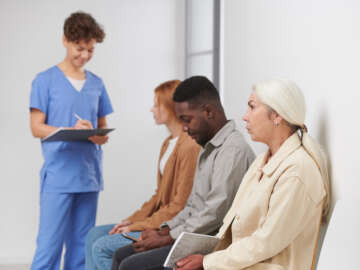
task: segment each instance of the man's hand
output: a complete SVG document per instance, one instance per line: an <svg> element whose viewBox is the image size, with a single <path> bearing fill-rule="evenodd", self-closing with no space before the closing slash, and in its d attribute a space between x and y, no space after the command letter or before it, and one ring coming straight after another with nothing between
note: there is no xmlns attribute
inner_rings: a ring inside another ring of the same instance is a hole
<svg viewBox="0 0 360 270"><path fill-rule="evenodd" d="M88 138L89 140L95 144L100 145L102 145L108 142L109 137L106 135L102 136L92 136Z"/></svg>
<svg viewBox="0 0 360 270"><path fill-rule="evenodd" d="M109 232L110 235L115 234L123 233L124 232L128 232L129 230L128 226L132 223L131 222L126 220L125 220L120 223L114 226L112 230L110 231Z"/></svg>
<svg viewBox="0 0 360 270"><path fill-rule="evenodd" d="M174 242L174 238L173 240L170 235L162 236L157 233L156 234L152 233L150 237L148 234L146 239L137 241L138 242L133 243L133 247L135 251L136 252L140 252L169 245L170 245Z"/></svg>
<svg viewBox="0 0 360 270"><path fill-rule="evenodd" d="M178 270L203 270L203 261L204 255L196 254L195 255L191 255L177 262L176 264L179 268L176 269Z"/></svg>
<svg viewBox="0 0 360 270"><path fill-rule="evenodd" d="M146 240L144 239L155 237L159 235L159 231L154 229L146 229L142 231L140 236L139 240Z"/></svg>
<svg viewBox="0 0 360 270"><path fill-rule="evenodd" d="M165 236L170 235L170 227L168 226L166 226L162 228L159 232L160 235Z"/></svg>
<svg viewBox="0 0 360 270"><path fill-rule="evenodd" d="M160 236L168 236L170 231L170 228L167 226L159 230L151 229L147 229L143 230L140 236L139 240L144 240L148 238Z"/></svg>

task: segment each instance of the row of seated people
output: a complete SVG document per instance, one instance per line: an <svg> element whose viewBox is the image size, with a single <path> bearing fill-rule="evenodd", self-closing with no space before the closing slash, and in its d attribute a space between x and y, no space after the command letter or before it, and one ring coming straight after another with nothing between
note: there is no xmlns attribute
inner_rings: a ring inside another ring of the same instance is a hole
<svg viewBox="0 0 360 270"><path fill-rule="evenodd" d="M158 179L156 192L140 209L120 223L94 227L89 233L86 240L86 270L163 269L164 262L176 238L183 232L217 235L221 240L213 253L207 255L193 254L177 262L179 269L190 270L197 269L302 270L311 269L320 224L326 217L329 207L329 182L325 156L318 143L309 136L305 124L305 103L303 93L293 82L285 80L272 80L255 84L248 101L248 109L243 118L252 140L266 144L269 150L255 159L254 153L242 135L236 128L234 121L227 119L216 88L206 77L195 76L181 82L176 80L165 82L155 89L154 105L152 110L156 124L165 124L170 134L161 147L158 169ZM140 240L134 243L123 236L124 232Z"/></svg>

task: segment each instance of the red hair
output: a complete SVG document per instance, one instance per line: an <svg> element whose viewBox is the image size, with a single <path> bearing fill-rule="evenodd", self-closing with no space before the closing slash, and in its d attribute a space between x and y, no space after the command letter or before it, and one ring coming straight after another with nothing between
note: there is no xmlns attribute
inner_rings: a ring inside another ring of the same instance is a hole
<svg viewBox="0 0 360 270"><path fill-rule="evenodd" d="M175 103L173 100L173 95L177 86L182 82L179 80L172 80L164 82L155 88L155 97L157 100L160 107L162 104L169 114L170 119L178 121L176 117L175 110Z"/></svg>

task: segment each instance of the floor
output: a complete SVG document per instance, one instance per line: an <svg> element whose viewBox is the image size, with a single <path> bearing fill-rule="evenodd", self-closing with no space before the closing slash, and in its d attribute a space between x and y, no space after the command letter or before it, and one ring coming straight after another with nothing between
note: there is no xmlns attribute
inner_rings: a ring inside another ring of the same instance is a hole
<svg viewBox="0 0 360 270"><path fill-rule="evenodd" d="M0 265L0 270L28 270L30 269L30 265Z"/></svg>

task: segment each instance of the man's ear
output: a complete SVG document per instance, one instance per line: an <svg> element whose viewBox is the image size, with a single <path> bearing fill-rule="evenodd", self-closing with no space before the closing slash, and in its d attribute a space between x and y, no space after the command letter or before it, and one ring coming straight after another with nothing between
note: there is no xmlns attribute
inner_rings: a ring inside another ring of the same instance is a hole
<svg viewBox="0 0 360 270"><path fill-rule="evenodd" d="M215 116L215 112L214 108L211 104L208 104L204 105L203 109L208 120L209 119L213 119Z"/></svg>

